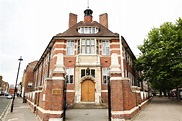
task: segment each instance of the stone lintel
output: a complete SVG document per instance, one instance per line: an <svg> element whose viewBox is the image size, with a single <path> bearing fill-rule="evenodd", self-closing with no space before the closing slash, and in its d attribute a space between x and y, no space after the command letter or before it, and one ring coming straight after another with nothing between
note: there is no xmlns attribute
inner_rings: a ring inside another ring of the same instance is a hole
<svg viewBox="0 0 182 121"><path fill-rule="evenodd" d="M129 81L131 79L123 77L119 76L121 77L117 76L111 76L110 80L112 81L113 79L113 81L116 80L125 81Z"/></svg>
<svg viewBox="0 0 182 121"><path fill-rule="evenodd" d="M63 118L50 118L49 121L63 121Z"/></svg>

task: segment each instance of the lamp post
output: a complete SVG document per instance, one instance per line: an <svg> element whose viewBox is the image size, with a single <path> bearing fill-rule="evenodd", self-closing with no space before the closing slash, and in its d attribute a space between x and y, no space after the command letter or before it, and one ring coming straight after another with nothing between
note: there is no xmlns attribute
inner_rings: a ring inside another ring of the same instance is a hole
<svg viewBox="0 0 182 121"><path fill-rule="evenodd" d="M16 87L18 78L20 66L21 65L21 61L23 61L22 56L19 56L21 57L17 60L19 60L19 64L18 69L16 80L14 91L14 94L11 106L11 112L13 112L13 109L15 96Z"/></svg>
<svg viewBox="0 0 182 121"><path fill-rule="evenodd" d="M64 83L63 92L63 96L64 100L63 105L64 105L63 110L63 121L66 121L66 111L67 107L66 94L67 85L68 77L66 76Z"/></svg>
<svg viewBox="0 0 182 121"><path fill-rule="evenodd" d="M108 121L111 121L111 92L110 81L110 77L108 77Z"/></svg>

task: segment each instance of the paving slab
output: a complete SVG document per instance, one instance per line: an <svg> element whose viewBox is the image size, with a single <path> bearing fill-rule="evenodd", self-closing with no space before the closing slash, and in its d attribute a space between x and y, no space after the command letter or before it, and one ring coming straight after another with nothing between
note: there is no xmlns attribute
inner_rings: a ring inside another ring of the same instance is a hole
<svg viewBox="0 0 182 121"><path fill-rule="evenodd" d="M23 103L23 99L20 97L16 97L14 101L14 105L12 114L10 111L11 109L11 104L9 107L5 115L2 119L2 121L39 121L38 117L33 113L29 106L25 103Z"/></svg>
<svg viewBox="0 0 182 121"><path fill-rule="evenodd" d="M166 97L157 97L157 96L153 98L147 107L146 107L132 120L135 121L182 121L182 101L178 102L175 100L169 99Z"/></svg>
<svg viewBox="0 0 182 121"><path fill-rule="evenodd" d="M66 121L108 121L108 110L106 109L68 109L66 112Z"/></svg>

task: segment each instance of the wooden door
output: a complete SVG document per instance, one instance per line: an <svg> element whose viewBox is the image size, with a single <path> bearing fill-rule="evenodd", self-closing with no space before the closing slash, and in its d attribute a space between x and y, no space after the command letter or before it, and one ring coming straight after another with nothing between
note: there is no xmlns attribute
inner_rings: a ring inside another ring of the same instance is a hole
<svg viewBox="0 0 182 121"><path fill-rule="evenodd" d="M81 101L86 102L94 102L95 100L95 83L92 81L90 80L86 80L82 82L81 87Z"/></svg>

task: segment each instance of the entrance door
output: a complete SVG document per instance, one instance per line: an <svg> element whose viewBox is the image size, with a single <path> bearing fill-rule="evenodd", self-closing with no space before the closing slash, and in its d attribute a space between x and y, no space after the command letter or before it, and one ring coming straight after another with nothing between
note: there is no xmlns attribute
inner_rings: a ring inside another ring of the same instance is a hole
<svg viewBox="0 0 182 121"><path fill-rule="evenodd" d="M92 81L90 80L86 80L82 82L81 87L81 101L86 102L94 102L95 100L95 83Z"/></svg>

